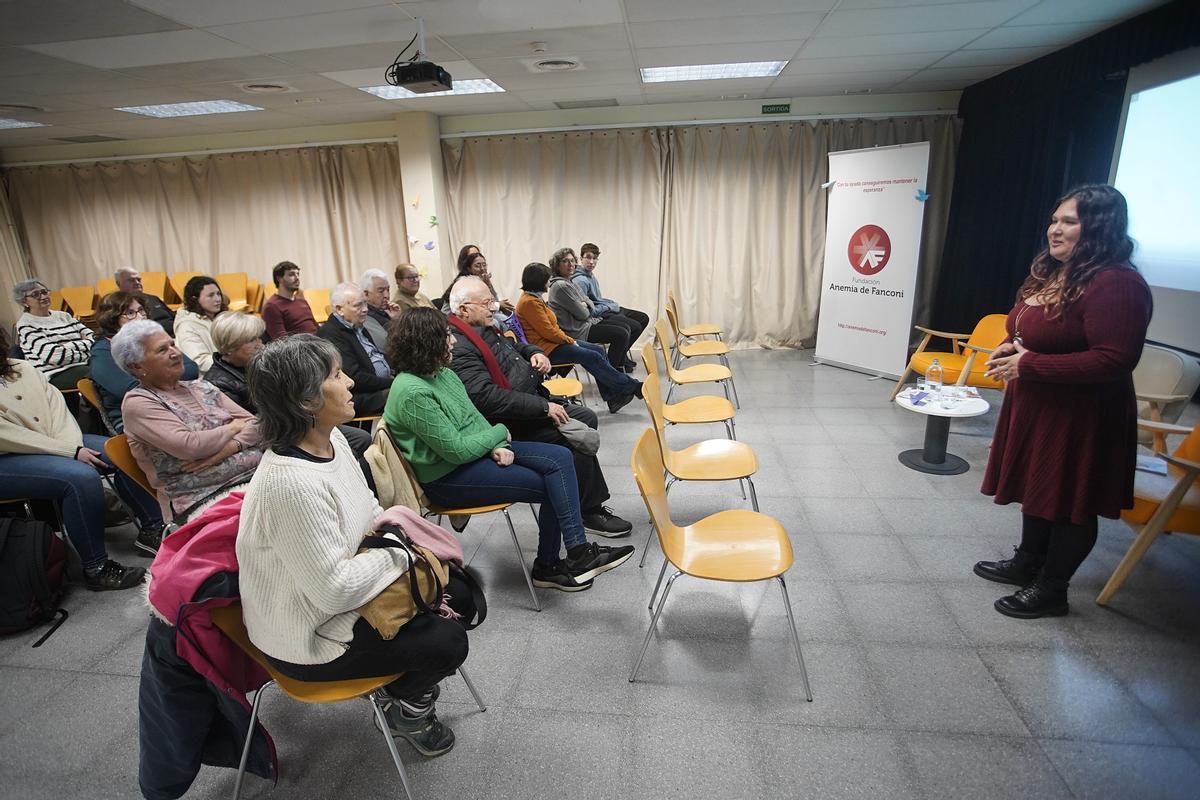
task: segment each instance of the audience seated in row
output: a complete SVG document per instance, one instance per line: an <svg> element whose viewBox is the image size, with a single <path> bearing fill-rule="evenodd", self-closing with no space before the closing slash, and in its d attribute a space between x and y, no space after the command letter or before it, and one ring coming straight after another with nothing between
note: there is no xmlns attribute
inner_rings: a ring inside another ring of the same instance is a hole
<svg viewBox="0 0 1200 800"><path fill-rule="evenodd" d="M643 312L623 307L617 301L603 297L595 272L600 256L600 249L595 243L587 242L580 247L580 261L571 276L571 280L580 290L593 306L593 312L605 324L619 324L628 329L628 345L632 347L649 323L649 316ZM626 372L632 371L634 363L632 359L626 358L625 362Z"/></svg>
<svg viewBox="0 0 1200 800"><path fill-rule="evenodd" d="M386 329L391 320L401 312L401 307L389 299L389 280L383 271L376 269L369 269L359 278L359 287L364 294L367 302L367 316L364 322L365 329L378 350L382 352L386 347Z"/></svg>
<svg viewBox="0 0 1200 800"><path fill-rule="evenodd" d="M606 320L573 278L576 273L576 257L572 248L561 248L552 255L549 262L552 277L548 284L547 303L556 315L562 330L576 340L608 345L607 356L611 365L616 369L627 372L632 372L635 364L627 355L631 344L632 320L619 314L610 314Z"/></svg>
<svg viewBox="0 0 1200 800"><path fill-rule="evenodd" d="M272 269L272 278L277 291L265 301L262 310L262 315L268 338L272 340L300 333L316 333L318 327L311 309L300 288L300 267L289 261L281 261Z"/></svg>
<svg viewBox="0 0 1200 800"><path fill-rule="evenodd" d="M196 362L202 375L211 368L214 349L211 333L212 325L217 316L228 310L229 303L214 278L200 274L189 279L185 286L183 296L183 306L177 311L174 329L179 351Z"/></svg>
<svg viewBox="0 0 1200 800"><path fill-rule="evenodd" d="M435 307L431 300L420 291L421 276L417 267L409 263L402 263L396 267L394 273L397 289L393 299L400 308L405 310L416 307Z"/></svg>
<svg viewBox="0 0 1200 800"><path fill-rule="evenodd" d="M393 378L393 372L383 351L379 350L366 332L364 325L368 317L368 303L361 289L353 283L340 283L332 290L330 295L333 312L318 330L317 335L333 344L340 356L341 368L353 382L356 416L374 416L382 413Z"/></svg>
<svg viewBox="0 0 1200 800"><path fill-rule="evenodd" d="M501 298L494 287L486 259L477 246L468 244L461 248L457 260L457 273L443 294L440 306L443 312L449 314L448 305L449 294L458 280L467 276L474 276L484 281L496 303L495 318L500 324L514 332L522 342L526 342L527 338L519 320L515 317L515 305L507 298Z"/></svg>
<svg viewBox="0 0 1200 800"><path fill-rule="evenodd" d="M118 291L140 296L140 302L146 313L147 318L159 323L169 335L174 336L174 314L162 299L156 296L145 292L139 270L131 266L122 266L115 271L114 276Z"/></svg>
<svg viewBox="0 0 1200 800"><path fill-rule="evenodd" d="M81 558L86 587L93 590L128 589L141 583L144 568L124 566L109 558L104 539L105 504L101 473L110 474L114 467L104 452L105 437L84 434L68 411L60 391L49 383L45 375L28 362L10 358L8 336L0 330L0 483L3 498L49 499L58 503L68 538ZM140 530L136 543L139 548L153 554L161 541L163 519L156 502L126 476L117 472L115 482L118 493L136 515Z"/></svg>
<svg viewBox="0 0 1200 800"><path fill-rule="evenodd" d="M54 387L61 389L74 389L78 379L87 377L90 352L94 337L92 331L69 313L50 310L50 291L41 280L33 279L19 282L13 288L13 300L24 309L15 326L18 346L27 362L43 373ZM10 351L6 346L5 355Z"/></svg>

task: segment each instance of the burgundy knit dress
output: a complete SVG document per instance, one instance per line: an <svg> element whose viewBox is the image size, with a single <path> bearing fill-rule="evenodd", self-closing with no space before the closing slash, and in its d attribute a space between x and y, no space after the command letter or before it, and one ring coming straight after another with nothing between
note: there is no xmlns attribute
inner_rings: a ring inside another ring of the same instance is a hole
<svg viewBox="0 0 1200 800"><path fill-rule="evenodd" d="M1132 507L1136 443L1136 407L1131 373L1140 358L1152 309L1151 293L1141 275L1126 265L1117 265L1096 275L1062 318L1048 322L1042 306L1029 306L1019 320L1020 336L1028 351L1018 362L1018 377L1007 385L981 490L998 504L1021 502L1023 513L1045 519L1082 524L1093 514L1116 519L1122 509ZM1019 301L1007 317L1009 340L1015 335L1017 317L1026 303Z"/></svg>

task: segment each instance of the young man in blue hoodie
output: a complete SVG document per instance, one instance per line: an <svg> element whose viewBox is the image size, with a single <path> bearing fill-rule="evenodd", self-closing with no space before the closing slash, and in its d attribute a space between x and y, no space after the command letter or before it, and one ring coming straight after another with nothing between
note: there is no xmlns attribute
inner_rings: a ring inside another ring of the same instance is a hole
<svg viewBox="0 0 1200 800"><path fill-rule="evenodd" d="M580 249L580 262L571 277L572 281L594 305L596 311L605 322L621 325L629 330L628 342L631 346L637 340L648 324L650 318L643 312L632 309L624 308L616 301L602 296L598 281L594 274L600 255L600 250L596 244L588 242L583 244ZM631 372L637 364L632 359L625 358L625 372Z"/></svg>

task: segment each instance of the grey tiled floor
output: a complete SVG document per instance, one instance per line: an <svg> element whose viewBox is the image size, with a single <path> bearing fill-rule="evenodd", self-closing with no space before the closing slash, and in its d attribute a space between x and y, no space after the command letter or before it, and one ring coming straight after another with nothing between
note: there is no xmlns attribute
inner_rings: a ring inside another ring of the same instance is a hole
<svg viewBox="0 0 1200 800"><path fill-rule="evenodd" d="M899 465L897 451L920 446L924 419L887 403L888 382L810 363L811 351L740 351L732 357L742 401L737 434L761 456L757 484L762 510L781 519L795 544L796 563L787 577L816 699L809 705L800 694L778 588L767 584L732 586L679 579L635 685L626 679L649 618L645 607L660 561L656 543L644 570L631 561L577 596L542 592L543 613L533 613L502 521L473 522L464 535L466 550L488 585L492 616L472 638L469 666L490 708L479 714L458 678L449 679L438 710L458 735L458 747L445 757L426 762L401 743L419 798L511 798L808 797L821 798L1185 798L1200 792L1200 539L1170 536L1156 544L1108 609L1092 601L1132 539L1126 525L1104 520L1099 544L1072 586L1072 613L1067 618L1022 622L999 616L990 606L1006 589L975 578L972 561L1004 556L1017 538L1019 510L997 507L977 493L995 413L955 424L949 447L972 464L967 475L930 478ZM75 588L66 600L72 618L44 647L34 651L26 634L0 640L0 796L31 798L136 797L138 673L146 615L135 592L94 595ZM305 708L272 692L262 713L279 746L282 776L277 787L250 777L246 798L398 797L395 775L363 703ZM602 452L616 511L636 522L633 542L641 549L648 530L627 462L632 443L647 423L646 410L632 405L615 417L602 412ZM673 515L683 522L744 502L734 484L680 485L671 494ZM189 797L227 797L232 771L204 768ZM536 532L527 508L513 510L526 559L532 558ZM129 558L129 529L111 532L112 552ZM676 445L722 431L671 429Z"/></svg>

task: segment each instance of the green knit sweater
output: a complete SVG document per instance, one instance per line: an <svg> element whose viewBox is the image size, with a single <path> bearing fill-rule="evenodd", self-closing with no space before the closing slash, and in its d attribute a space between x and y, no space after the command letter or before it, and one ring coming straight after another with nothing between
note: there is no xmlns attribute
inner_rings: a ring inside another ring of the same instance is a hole
<svg viewBox="0 0 1200 800"><path fill-rule="evenodd" d="M392 384L384 411L383 418L398 448L414 470L418 481L425 483L439 479L457 467L488 455L495 448L507 442L508 430L503 424L490 425L471 402L459 377L450 369L442 368L430 378L407 373L398 374Z"/></svg>

